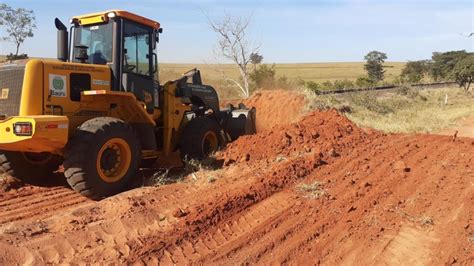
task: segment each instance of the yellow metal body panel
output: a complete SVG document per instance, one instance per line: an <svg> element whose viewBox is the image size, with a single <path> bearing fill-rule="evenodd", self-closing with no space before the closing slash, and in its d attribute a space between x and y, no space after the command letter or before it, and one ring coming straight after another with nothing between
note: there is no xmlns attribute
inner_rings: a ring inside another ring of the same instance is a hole
<svg viewBox="0 0 474 266"><path fill-rule="evenodd" d="M170 156L175 149L178 143L179 139L180 132L186 122L185 115L186 112L191 110L191 106L185 105L182 103L182 99L176 97L177 81L169 81L164 86L164 105L163 109L164 131L164 147L163 152L164 156Z"/></svg>
<svg viewBox="0 0 474 266"><path fill-rule="evenodd" d="M108 91L103 90L103 91L84 91L81 98L84 103L90 103L91 105L99 103L101 106L110 107L111 105L115 105L110 111L110 116L118 118L123 120L128 123L142 123L155 125L156 124L151 115L146 112L145 105L137 100L135 96L131 93L125 92L120 92Z"/></svg>
<svg viewBox="0 0 474 266"><path fill-rule="evenodd" d="M138 101L133 93L111 91L111 71L108 66L40 60L32 60L26 65L19 115L0 121L0 150L7 150L29 152L49 152L61 154L68 138L73 135L76 128L86 121L96 117L115 117L130 123L143 123L155 125L154 115L147 113L144 103ZM71 100L71 73L89 75L91 82L91 91L83 91L79 101ZM32 137L21 137L13 134L13 126L14 122L30 122L34 125L35 131ZM61 128L54 128L54 122L61 123ZM161 112L154 112L158 119ZM48 127L43 125L52 122Z"/></svg>
<svg viewBox="0 0 474 266"><path fill-rule="evenodd" d="M116 17L122 17L129 20L136 22L143 25L151 27L155 29L160 29L160 23L144 17L135 14L127 11L119 10L108 10L108 11L93 13L77 16L73 17L73 20L77 20L80 25L90 25L105 22L109 20L107 14L111 13L115 13Z"/></svg>
<svg viewBox="0 0 474 266"><path fill-rule="evenodd" d="M43 98L43 91L42 86L44 78L43 72L44 68L43 62L40 60L34 59L29 61L26 65L22 91L20 107L19 116L42 115L43 113L43 102L38 100Z"/></svg>
<svg viewBox="0 0 474 266"><path fill-rule="evenodd" d="M145 103L138 101L133 93L113 91L111 89L111 70L109 66L40 60L31 60L26 67L19 116L11 117L0 121L0 150L28 152L49 152L61 155L65 146L77 127L86 121L96 117L115 117L121 119L130 124L149 124L155 126L159 125L163 129L162 150L156 151L148 151L143 154L144 158L157 157L162 162L179 162L179 154L176 150L180 137L181 132L187 122L185 114L191 110L191 106L182 103L182 98L176 97L177 81L166 82L162 93L163 101L163 106L150 114L146 110ZM71 100L71 73L89 75L91 82L89 91L82 91L79 101ZM33 135L28 137L22 136L16 136L13 132L13 125L17 122L30 122L33 127Z"/></svg>
<svg viewBox="0 0 474 266"><path fill-rule="evenodd" d="M43 61L44 69L43 86L44 114L49 115L63 115L69 117L70 123L70 130L73 130L87 120L100 116L109 116L110 107L100 102L92 102L76 101L72 101L70 97L71 93L70 78L70 73L81 74L86 74L90 75L91 81L91 90L111 90L111 72L110 67L103 65L97 65L74 63L69 63L53 61ZM63 90L54 89L54 84L55 80L63 81Z"/></svg>
<svg viewBox="0 0 474 266"><path fill-rule="evenodd" d="M50 116L43 115L39 116L35 116L13 117L0 121L0 150L30 152L42 152L61 153L62 148L65 146L68 140L68 118L64 116ZM31 136L15 136L13 127L16 122L28 122L32 124L33 131Z"/></svg>

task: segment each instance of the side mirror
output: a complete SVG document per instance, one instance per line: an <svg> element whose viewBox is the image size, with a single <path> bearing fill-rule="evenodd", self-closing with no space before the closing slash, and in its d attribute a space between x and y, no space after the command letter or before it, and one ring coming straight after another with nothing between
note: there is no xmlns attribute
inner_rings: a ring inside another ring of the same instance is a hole
<svg viewBox="0 0 474 266"><path fill-rule="evenodd" d="M156 45L158 41L158 34L155 30L152 34L152 36L151 43L153 51L155 48L156 50Z"/></svg>
<svg viewBox="0 0 474 266"><path fill-rule="evenodd" d="M154 50L156 47L156 43L159 43L159 35L163 33L163 28L160 28L154 32L153 37L154 39L153 44L154 42L153 46Z"/></svg>
<svg viewBox="0 0 474 266"><path fill-rule="evenodd" d="M57 56L58 60L65 62L67 61L69 57L68 42L68 32L66 26L57 18L55 18L55 25L58 31L57 34Z"/></svg>

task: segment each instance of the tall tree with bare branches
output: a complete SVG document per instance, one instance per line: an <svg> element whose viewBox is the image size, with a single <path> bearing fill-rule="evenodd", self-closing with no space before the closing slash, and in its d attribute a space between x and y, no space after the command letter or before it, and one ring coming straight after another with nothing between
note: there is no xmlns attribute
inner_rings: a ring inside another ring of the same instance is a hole
<svg viewBox="0 0 474 266"><path fill-rule="evenodd" d="M233 62L238 67L243 84L237 80L227 79L233 81L240 89L244 97L247 98L250 96L250 73L248 66L251 61L251 54L257 52L259 46L253 46L247 39L247 33L251 20L251 16L245 18L226 15L221 20L214 20L208 19L208 23L210 27L218 36L218 53L224 58Z"/></svg>

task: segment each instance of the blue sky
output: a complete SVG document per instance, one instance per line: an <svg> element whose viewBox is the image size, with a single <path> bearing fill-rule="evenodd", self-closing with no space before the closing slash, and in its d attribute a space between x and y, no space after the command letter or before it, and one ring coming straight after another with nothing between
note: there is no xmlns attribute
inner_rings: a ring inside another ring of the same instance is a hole
<svg viewBox="0 0 474 266"><path fill-rule="evenodd" d="M206 12L212 18L218 19L225 13L240 16L252 16L249 36L253 42L261 45L260 51L266 63L303 62L338 62L361 61L366 53L372 50L378 50L387 53L389 61L404 61L430 58L432 51L464 50L473 51L474 39L462 36L474 31L474 1L455 0L435 1L418 0L380 1L347 0L345 1L275 0L132 0L127 1L95 0L68 1L62 0L15 0L3 2L13 7L22 7L34 10L37 20L38 28L33 39L28 39L21 48L21 52L40 57L56 57L56 32L53 21L56 16L65 22L74 15L111 9L124 9L159 21L164 29L159 48L160 62L193 63L213 62L216 37L207 24ZM1 41L0 46L0 55L15 51L11 44Z"/></svg>

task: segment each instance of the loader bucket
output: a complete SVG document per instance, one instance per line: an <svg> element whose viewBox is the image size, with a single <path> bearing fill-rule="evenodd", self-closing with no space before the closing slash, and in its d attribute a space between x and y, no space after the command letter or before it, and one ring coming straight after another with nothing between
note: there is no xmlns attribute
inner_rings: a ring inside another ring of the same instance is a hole
<svg viewBox="0 0 474 266"><path fill-rule="evenodd" d="M246 135L251 135L256 133L256 108L248 108L241 104L240 104L238 109L234 109L234 106L229 107L230 114L227 121L227 125L225 130L229 137L231 141L234 141L241 136Z"/></svg>

